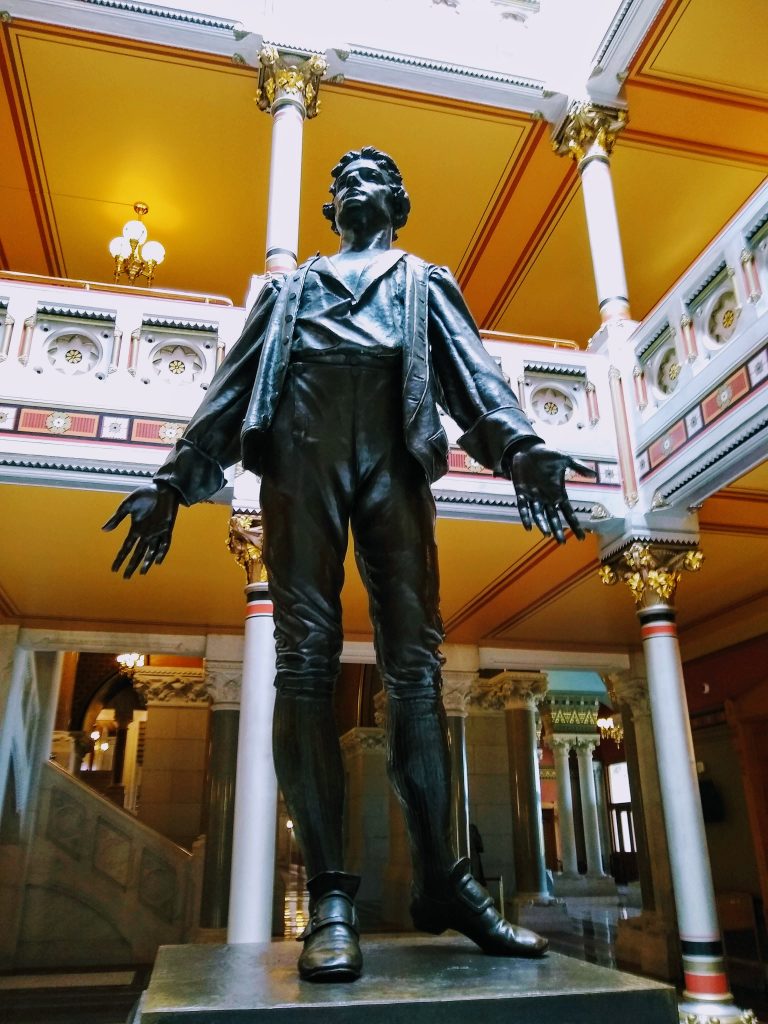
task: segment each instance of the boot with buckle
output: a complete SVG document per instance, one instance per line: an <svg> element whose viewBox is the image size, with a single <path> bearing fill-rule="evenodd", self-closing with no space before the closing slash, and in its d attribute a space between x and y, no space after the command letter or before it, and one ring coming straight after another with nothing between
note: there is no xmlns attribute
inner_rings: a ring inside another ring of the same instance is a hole
<svg viewBox="0 0 768 1024"><path fill-rule="evenodd" d="M469 859L463 858L455 864L442 890L436 894L427 894L415 888L410 910L415 927L419 930L438 935L448 929L454 929L474 941L486 954L496 956L537 958L545 955L549 941L530 930L511 924L496 910L491 895L471 876Z"/></svg>
<svg viewBox="0 0 768 1024"><path fill-rule="evenodd" d="M310 920L299 940L305 944L298 963L299 973L302 979L315 982L344 982L359 979L362 969L362 957L359 944L359 923L353 900L360 883L360 877L330 870L316 876L307 883L310 896Z"/></svg>

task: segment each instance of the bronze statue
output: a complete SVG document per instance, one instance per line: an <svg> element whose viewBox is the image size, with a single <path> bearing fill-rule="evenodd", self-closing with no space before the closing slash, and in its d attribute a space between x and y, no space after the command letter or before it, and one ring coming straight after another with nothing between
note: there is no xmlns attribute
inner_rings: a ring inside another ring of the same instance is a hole
<svg viewBox="0 0 768 1024"><path fill-rule="evenodd" d="M505 920L452 847L450 835L450 771L445 718L441 700L441 625L431 483L447 471L448 442L437 411L441 405L465 431L459 442L474 459L513 481L522 522L563 543L567 525L580 540L584 536L564 490L565 469L590 470L542 444L482 341L451 273L392 247L396 231L406 223L411 204L393 159L370 146L346 154L332 171L331 201L323 211L342 240L337 255L312 258L283 280L268 283L250 313L241 336L218 371L198 411L153 482L128 496L104 528L112 530L130 513L131 529L112 567L117 572L127 559L124 575L143 574L166 557L179 503L189 505L213 495L224 483L223 469L238 460L260 476L265 560L274 607L277 672L273 736L275 767L308 869L311 915L299 964L300 977L314 981L355 980L362 969L354 897L360 880L344 871L342 824L344 775L332 704L342 645L340 593L350 523L357 562L369 595L379 669L388 695L388 773L404 811L414 861L412 919L418 929L436 934L452 928L464 933L492 956L542 956L548 941Z"/></svg>

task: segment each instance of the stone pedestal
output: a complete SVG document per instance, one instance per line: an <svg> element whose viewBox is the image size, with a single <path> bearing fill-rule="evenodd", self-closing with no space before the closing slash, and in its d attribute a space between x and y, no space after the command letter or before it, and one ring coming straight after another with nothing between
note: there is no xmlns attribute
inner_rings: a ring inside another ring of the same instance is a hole
<svg viewBox="0 0 768 1024"><path fill-rule="evenodd" d="M149 986L134 1017L133 1024L236 1024L269 1024L311 1024L314 1020L328 1024L412 1024L464 1024L472 1019L488 1024L592 1024L596 1021L619 1019L625 1024L676 1024L678 1016L673 988L554 953L541 960L506 960L483 956L469 941L460 937L438 938L402 937L364 943L364 976L353 984L314 984L299 981L296 970L297 949L294 943L240 944L236 946L205 946L165 947L160 950Z"/></svg>

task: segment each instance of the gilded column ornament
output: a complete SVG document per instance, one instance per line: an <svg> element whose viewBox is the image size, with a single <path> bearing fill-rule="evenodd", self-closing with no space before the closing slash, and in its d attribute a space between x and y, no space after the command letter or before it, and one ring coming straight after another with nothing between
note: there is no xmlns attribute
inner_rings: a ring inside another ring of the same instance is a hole
<svg viewBox="0 0 768 1024"><path fill-rule="evenodd" d="M263 529L260 514L238 514L231 517L227 546L238 562L245 569L248 584L261 583L267 583L267 574L262 555L263 545Z"/></svg>
<svg viewBox="0 0 768 1024"><path fill-rule="evenodd" d="M303 60L298 61L290 55L282 55L275 46L265 45L260 52L260 68L257 93L257 101L260 109L274 113L274 105L282 99L300 107L307 118L313 118L319 113L320 105L318 94L320 82L327 69L327 62L322 55L314 54Z"/></svg>
<svg viewBox="0 0 768 1024"><path fill-rule="evenodd" d="M606 157L610 156L619 133L627 124L627 112L623 110L598 105L588 102L575 101L571 104L564 119L553 140L553 147L559 155L570 155L580 163L584 160L592 147L597 145Z"/></svg>
<svg viewBox="0 0 768 1024"><path fill-rule="evenodd" d="M695 572L699 570L704 557L702 552L693 548L682 549L676 546L638 542L633 543L613 564L604 564L599 571L600 580L607 585L613 585L622 580L629 588L637 606L647 607L660 603L672 605L683 571Z"/></svg>

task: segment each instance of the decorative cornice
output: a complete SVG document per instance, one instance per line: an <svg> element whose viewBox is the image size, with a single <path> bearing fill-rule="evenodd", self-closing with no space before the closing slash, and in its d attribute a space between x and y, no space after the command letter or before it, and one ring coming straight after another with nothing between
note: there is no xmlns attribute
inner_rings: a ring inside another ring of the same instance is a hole
<svg viewBox="0 0 768 1024"><path fill-rule="evenodd" d="M408 56L387 51L353 46L347 53L347 57L360 57L372 60L454 75L459 77L512 86L516 88L541 94L544 83L540 81L444 62L433 61L426 58Z"/></svg>
<svg viewBox="0 0 768 1024"><path fill-rule="evenodd" d="M563 121L557 130L553 142L553 147L559 155L570 155L580 163L584 160L591 148L596 145L605 157L610 156L618 134L625 126L627 122L626 111L582 101L574 101L570 105Z"/></svg>
<svg viewBox="0 0 768 1024"><path fill-rule="evenodd" d="M511 710L523 707L533 709L546 693L548 682L546 674L533 672L516 672L504 671L489 679L478 679L469 698L471 704L487 710Z"/></svg>
<svg viewBox="0 0 768 1024"><path fill-rule="evenodd" d="M111 310L95 309L65 305L51 304L39 302L37 308L37 314L38 318L53 317L59 317L81 321L114 322L116 318L116 312Z"/></svg>
<svg viewBox="0 0 768 1024"><path fill-rule="evenodd" d="M240 27L239 23L226 20L215 19L202 15L149 4L130 2L126 0L81 0L89 5L148 16L210 28L233 32Z"/></svg>
<svg viewBox="0 0 768 1024"><path fill-rule="evenodd" d="M576 366L568 364L553 363L538 361L524 361L523 367L526 372L546 373L561 376L570 376L578 378L586 378L586 367Z"/></svg>
<svg viewBox="0 0 768 1024"><path fill-rule="evenodd" d="M215 710L238 709L240 705L243 667L242 661L233 662L219 661L205 660L205 685Z"/></svg>
<svg viewBox="0 0 768 1024"><path fill-rule="evenodd" d="M146 666L135 670L132 687L147 705L157 704L168 705L208 705L209 699L203 668L186 668Z"/></svg>
<svg viewBox="0 0 768 1024"><path fill-rule="evenodd" d="M263 544L263 532L261 514L246 515L240 514L231 517L227 546L238 562L245 569L248 584L267 582L267 575L262 556Z"/></svg>
<svg viewBox="0 0 768 1024"><path fill-rule="evenodd" d="M297 61L294 55L282 55L274 45L265 45L259 53L260 67L257 94L257 100L260 110L274 112L275 104L283 100L295 103L307 118L314 118L319 112L320 106L318 95L321 80L327 71L328 65L325 57L319 54L312 54L304 60Z"/></svg>
<svg viewBox="0 0 768 1024"><path fill-rule="evenodd" d="M204 321L188 321L158 316L144 316L141 325L142 330L149 328L182 331L192 331L204 333L217 333L220 325L216 322Z"/></svg>
<svg viewBox="0 0 768 1024"><path fill-rule="evenodd" d="M448 715L459 717L466 717L473 687L479 678L477 672L469 671L453 671L444 669L442 673L442 699L445 710Z"/></svg>
<svg viewBox="0 0 768 1024"><path fill-rule="evenodd" d="M342 754L348 757L357 754L374 751L384 751L386 746L386 737L384 728L356 727L344 734L340 739Z"/></svg>
<svg viewBox="0 0 768 1024"><path fill-rule="evenodd" d="M547 731L552 739L556 739L559 733L572 740L574 736L581 734L593 735L597 732L598 700L596 696L562 696L550 692L547 700L542 709L548 727Z"/></svg>
<svg viewBox="0 0 768 1024"><path fill-rule="evenodd" d="M634 543L610 564L603 564L599 570L600 580L607 585L613 585L622 580L629 588L637 605L647 607L659 604L672 604L683 571L695 572L699 570L704 557L702 552L694 548L638 542Z"/></svg>

